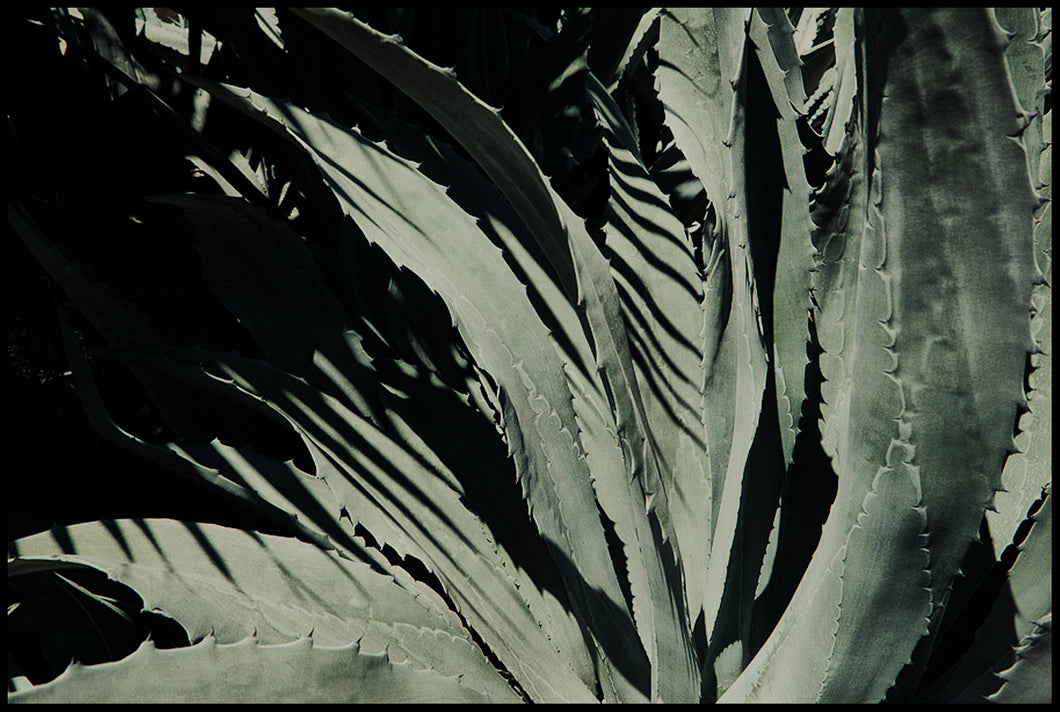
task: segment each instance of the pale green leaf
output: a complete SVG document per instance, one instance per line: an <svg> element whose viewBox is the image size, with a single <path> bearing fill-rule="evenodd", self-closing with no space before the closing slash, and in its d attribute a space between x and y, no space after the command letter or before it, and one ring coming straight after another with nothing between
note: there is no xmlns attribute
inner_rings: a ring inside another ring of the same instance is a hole
<svg viewBox="0 0 1060 712"><path fill-rule="evenodd" d="M1017 131L1016 112L1000 52L1002 44L989 14L940 10L887 15L886 21L901 21L908 32L896 49L885 46L888 69L866 212L868 219L861 247L849 397L843 406L835 461L840 487L814 557L793 600L768 642L724 697L732 700L879 701L909 657L959 565L1000 482L1002 465L1012 446L1012 425L1022 397L1022 368L1031 345L1028 308L1035 273L1032 250L1033 201L1023 153L1009 137ZM824 619L836 621L833 643L821 638ZM938 40L972 35L976 41ZM887 561L886 575L880 575L879 560ZM869 56L874 67L884 56Z"/></svg>
<svg viewBox="0 0 1060 712"><path fill-rule="evenodd" d="M693 258L691 245L680 222L670 211L665 198L642 164L630 131L610 97L590 80L590 92L605 129L611 191L605 237L611 271L618 289L633 355L633 363L666 493L665 503L683 553L684 583L688 610L696 616L703 606L706 569L701 566L702 554L710 548L710 465L704 438L701 392L703 360L702 345L695 336L703 326L703 286Z"/></svg>
<svg viewBox="0 0 1060 712"><path fill-rule="evenodd" d="M929 686L926 693L926 701L950 701L979 703L999 690L1004 681L997 674L1014 665L1017 659L1015 650L1021 638L1034 634L1037 622L1052 611L1052 551L1051 496L1043 495L1043 500L1028 522L1031 526L1018 546L1016 559L1009 570L1005 584L983 621L975 628L973 640L957 661L940 678ZM998 561L994 567L1007 566L1003 561Z"/></svg>
<svg viewBox="0 0 1060 712"><path fill-rule="evenodd" d="M584 643L563 603L520 570L492 536L483 522L466 508L458 480L394 411L389 416L393 431L386 433L333 398L267 363L231 354L171 351L166 360L154 356L155 366L200 384L203 379L225 387L228 397L257 402L284 418L301 437L313 460L316 481L328 490L319 496L320 520L331 516L350 538L360 525L403 557L413 557L439 578L449 599L534 700L591 700L587 683L580 680L575 671L587 677Z"/></svg>
<svg viewBox="0 0 1060 712"><path fill-rule="evenodd" d="M534 376L528 370L525 375L530 381L526 381L515 372L528 366L533 361L516 361L520 356L535 351L528 342L541 343L548 337L540 336L533 338L533 332L525 327L538 320L522 320L517 338L505 338L504 330L494 331L495 326L505 320L492 316L498 305L492 295L501 294L516 295L524 290L516 286L502 287L499 283L491 286L482 279L492 273L499 275L503 282L511 277L503 267L487 268L465 259L457 268L468 275L467 279L451 281L449 276L443 276L447 268L441 268L446 260L439 261L419 249L413 252L408 246L398 247L401 243L392 241L401 234L400 225L405 222L417 223L416 219L409 219L414 212L408 195L397 193L392 201L387 201L385 206L380 204L378 210L368 210L360 197L363 192L358 180L348 171L353 165L337 171L326 154L319 154L322 169L332 172L332 181L339 180L340 192L351 198L350 205L355 212L364 215L365 221L361 228L369 233L372 241L382 241L390 245L388 251L398 263L410 266L424 277L428 284L438 291L455 312L457 325L476 356L490 355L489 360L479 363L487 370L516 393L524 391L528 387L543 398L542 403L547 411L556 410L563 428L569 433L575 418L561 415L569 406L570 393L565 384L551 395L545 387L554 376L542 378ZM635 473L640 472L646 445L643 417L635 384L631 381L630 363L615 292L602 257L592 244L580 221L556 196L549 199L554 211L553 219L568 227L578 275L578 294L585 300L577 303L584 306L590 331L594 340L601 371L611 383L610 392L616 398L615 407L619 407L623 416L619 418L619 428L624 421L633 426L628 429L631 442L627 452L634 457L626 465ZM391 41L382 40L350 17L346 17L345 25L358 37L357 42L367 41L375 52L380 44L392 51L396 46L403 57L402 62L411 62L416 68L413 77L419 76L422 80L444 89L442 97L452 94L471 106L463 123L473 123L474 116L480 116L483 128L495 127L495 139L502 142L515 140L510 133L496 127L487 116L482 115L473 97L465 97L466 91L454 83L448 83L446 75L413 55ZM318 150L345 140L319 135L315 127L311 127L312 120L300 119L302 133L311 136L310 141ZM540 175L535 166L525 164L529 157L522 149L506 159L512 163L513 170L520 170L530 175ZM578 457L575 448L565 451L563 457L549 462L535 457L538 464L529 470L539 472L549 467L565 469L560 463L572 456ZM643 485L651 491L658 491L658 485L653 485L658 479L652 459L646 461L647 482ZM267 120L283 126L285 113L296 111L288 107L264 111L264 116L272 116ZM412 239L417 240L428 234L433 241L440 237L437 229L417 228L416 232L410 232L404 240ZM608 568L599 569L600 574L587 575L585 566L578 564L589 580L614 580L614 571ZM691 681L695 676L694 665L687 664L683 666L688 676L680 686L686 694L699 684L692 685ZM481 341L469 337L469 333L484 329L493 335L483 351ZM418 196L416 204L423 213L422 225L435 225L438 221L436 212L428 218L422 201ZM380 224L378 211L399 212L402 216L396 223L388 219L384 224ZM550 477L537 481L543 483L553 481L563 486L581 487L579 479L571 480L564 478L554 480ZM549 537L561 544L561 550L571 551L571 543L565 534L553 534ZM580 496L573 498L561 498L552 500L567 508L579 506L574 502L587 500ZM485 149L475 142L465 145L481 163L484 159L477 155ZM419 98L433 107L440 99L432 92L428 92L428 96ZM563 439L547 438L542 441L547 447L562 446ZM370 173L378 163L369 152L366 156L369 162L364 165ZM412 182L417 183L423 179L406 166L400 170L415 177ZM540 234L540 225L535 235L547 253L550 249ZM517 209L520 207L520 196L513 196L510 191L506 193ZM592 625L593 629L600 634L612 627L608 624L603 626ZM536 517L551 510L536 507L531 503ZM530 417L535 420L544 413L532 407ZM458 212L457 224L468 221L465 213ZM260 107L265 107L268 103L264 98L252 100ZM531 438L528 443L531 455L538 448ZM509 310L507 320L513 327L516 321ZM690 647L685 645L686 663L690 662ZM451 211L456 207L446 201L444 210ZM458 250L446 252L449 262ZM577 601L580 595L575 595L576 607L587 605ZM619 652L624 644L609 646ZM523 448L513 448L513 454L521 454ZM670 614L680 618L682 614L679 609ZM499 187L505 191L506 183L498 180ZM474 254L491 254L476 248ZM623 665L628 670L637 669L635 665ZM519 347L519 340L529 344L525 347ZM431 192L441 194L437 187L432 187ZM486 163L494 162L498 159L494 155ZM531 501L543 495L531 494ZM592 546L587 539L583 548ZM401 181L392 181L390 185L399 185ZM325 132L331 130L321 123ZM344 159L349 157L348 152L343 152ZM576 582L573 593L581 584ZM388 71L393 71L395 66L388 66ZM365 170L357 170L356 174L363 174ZM462 291L473 296L470 300ZM574 469L580 469L581 465L574 465ZM528 401L521 409L530 406ZM671 598L679 595L671 592ZM593 610L591 604L586 610ZM491 133L483 130L480 134ZM522 467L516 469L522 473ZM599 560L602 565L606 560Z"/></svg>
<svg viewBox="0 0 1060 712"><path fill-rule="evenodd" d="M716 211L717 226L710 238L712 251L704 293L704 410L707 450L709 456L713 531L706 576L703 624L708 638L714 633L716 624L729 625L729 613L721 610L726 588L737 585L728 574L744 554L740 521L745 469L758 426L766 384L766 356L749 239L748 183L745 168L747 145L745 104L747 89L746 57L748 10L676 8L661 14L659 93L666 112L666 122L695 175L699 176ZM770 510L765 527L774 520Z"/></svg>
<svg viewBox="0 0 1060 712"><path fill-rule="evenodd" d="M991 702L1003 704L1019 703L1030 704L1052 704L1052 656L1051 611L1036 623L1036 630L1022 639L1016 652L1017 660L1012 666L999 674L1005 683L998 692L988 698Z"/></svg>
<svg viewBox="0 0 1060 712"><path fill-rule="evenodd" d="M312 633L316 645L343 646L359 640L362 648L382 653L388 646L420 665L452 675L466 672L469 685L500 698L514 698L514 693L464 632L439 618L411 592L363 562L354 561L305 542L214 525L166 520L120 520L59 528L14 542L9 548L9 575L17 576L21 569L37 570L48 565L80 564L98 568L141 595L146 609L164 613L183 625L194 641L212 635L220 642L237 642L253 632L262 643L284 643Z"/></svg>
<svg viewBox="0 0 1060 712"><path fill-rule="evenodd" d="M620 437L629 441L625 446L627 466L634 481L641 481L650 510L654 498L664 499L665 492L650 445L650 436L632 366L616 290L606 264L579 219L550 188L530 156L496 114L465 90L454 78L346 13L312 10L301 14L391 81L435 117L485 170L521 215L554 266L568 294L582 310L590 332L601 374L608 385ZM655 582L653 596L671 601L670 606L657 609L679 639L670 658L674 635L664 634L665 661L652 666L652 697L672 701L693 699L698 685L698 673L694 664L678 574ZM677 550L678 544L662 503L655 510L662 539L655 547ZM577 291L566 277L568 249ZM661 670L674 684L660 686L657 678ZM664 568L677 555L663 550ZM524 178L520 183L512 182L515 176ZM544 194L532 199L541 190Z"/></svg>
<svg viewBox="0 0 1060 712"><path fill-rule="evenodd" d="M430 63L407 50L397 37L383 35L350 14L336 9L302 8L294 12L334 39L396 85L430 113L469 151L508 198L542 246L568 296L572 298L578 292L566 234L565 216L558 210L557 199L524 147L504 123L498 112L459 86L454 74Z"/></svg>
<svg viewBox="0 0 1060 712"><path fill-rule="evenodd" d="M803 157L806 151L800 138L797 123L805 100L800 62L792 39L793 31L785 13L777 8L758 9L752 15L749 32L773 100L783 175L779 235L753 233L749 240L775 244L776 260L775 275L758 275L758 284L773 284L772 295L762 294L760 298L773 300L763 311L769 315L766 338L772 340L772 351L783 454L785 465L790 467L805 394L804 377L807 364L806 345L809 338L807 324L810 307L810 280L814 251L811 240L810 193ZM755 142L751 149L764 153L764 143ZM766 107L756 107L757 111L767 111Z"/></svg>
<svg viewBox="0 0 1060 712"><path fill-rule="evenodd" d="M89 666L73 665L53 681L9 695L9 703L229 703L235 700L245 703L464 703L511 702L511 698L490 698L459 677L417 667L410 662L393 662L386 653L364 653L357 643L327 647L305 638L282 644L264 645L251 636L233 644L220 644L212 636L191 647L159 650L148 640L136 652L120 661Z"/></svg>

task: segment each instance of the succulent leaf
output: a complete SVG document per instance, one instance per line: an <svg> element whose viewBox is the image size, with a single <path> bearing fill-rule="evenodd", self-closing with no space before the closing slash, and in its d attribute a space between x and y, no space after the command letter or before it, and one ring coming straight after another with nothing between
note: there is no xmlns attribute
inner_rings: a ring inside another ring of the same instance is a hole
<svg viewBox="0 0 1060 712"><path fill-rule="evenodd" d="M809 669L799 631L817 636L804 622L824 614L836 616L835 643L827 648L825 665L798 674L808 699L830 701L840 694L868 701L881 699L918 639L927 631L926 623L959 564L1000 481L1001 466L1011 446L1011 430L1021 398L1022 365L1030 348L1027 305L1034 276L1031 225L1034 207L1021 151L1007 138L1015 129L1016 112L1000 56L1001 44L988 15L963 16L941 12L885 14L885 21L908 29L901 43L917 50L889 54L878 142L874 151L865 236L861 247L852 385L844 418L863 426L840 437L838 457L839 492L807 575L771 639L724 697L731 699L768 699L775 694L793 695L785 654L799 655ZM930 77L941 74L967 87L965 97L994 82L991 98L940 114L935 106L954 97ZM955 149L957 142L990 148L998 158L987 178L979 165ZM927 37L944 37L957 23L980 38L974 49L925 41ZM885 634L895 641L855 657L845 648ZM990 314L1008 316L958 330L955 325L980 313L981 303L990 303ZM980 417L973 426L958 416L988 399L993 418ZM891 553L888 577L876 576L871 563L882 545ZM968 181L991 188L975 202L959 201ZM870 599L876 611L903 609L902 619L886 621L860 606ZM988 378L992 387L978 390L973 384ZM850 688L853 678L863 681L860 693ZM903 258L913 250L920 256L911 263Z"/></svg>
<svg viewBox="0 0 1060 712"><path fill-rule="evenodd" d="M9 490L9 702L733 702L838 703L1051 702L1052 8L21 8L0 32L21 62L8 85L10 276L9 371L14 388Z"/></svg>
<svg viewBox="0 0 1060 712"><path fill-rule="evenodd" d="M55 680L9 696L12 703L118 703L169 702L224 703L236 699L249 703L313 702L318 703L356 702L461 703L511 702L511 697L493 697L475 689L461 677L416 667L412 662L393 662L386 652L364 653L357 642L328 648L307 637L281 644L261 644L253 636L231 644L221 644L212 636L189 648L159 650L148 640L134 654L118 662L89 666L73 665Z"/></svg>

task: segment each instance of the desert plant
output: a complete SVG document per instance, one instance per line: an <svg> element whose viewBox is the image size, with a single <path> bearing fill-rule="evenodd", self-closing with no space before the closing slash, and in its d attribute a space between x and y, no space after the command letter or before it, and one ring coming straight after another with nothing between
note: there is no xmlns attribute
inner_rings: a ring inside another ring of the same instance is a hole
<svg viewBox="0 0 1060 712"><path fill-rule="evenodd" d="M11 46L30 59L7 117L15 184L7 202L10 229L58 288L57 334L86 419L106 442L141 456L144 470L104 518L91 511L9 542L10 701L709 702L1051 701L1051 9L627 9L267 10L141 9L31 11L6 23ZM158 516L167 475L195 482L201 501L224 502L222 514ZM66 107L48 90L57 76L77 91ZM65 662L88 642L106 648L85 664Z"/></svg>

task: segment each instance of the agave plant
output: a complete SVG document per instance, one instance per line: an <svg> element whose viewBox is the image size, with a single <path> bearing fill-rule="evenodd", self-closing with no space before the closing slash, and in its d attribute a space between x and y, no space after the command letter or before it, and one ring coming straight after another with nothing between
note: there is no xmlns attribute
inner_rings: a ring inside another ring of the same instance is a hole
<svg viewBox="0 0 1060 712"><path fill-rule="evenodd" d="M16 181L7 206L9 227L58 288L56 329L83 412L102 440L140 456L136 484L109 509L15 536L9 547L9 701L700 702L1051 701L1051 9L704 9L40 10L4 24L30 75L77 90L68 114L54 96L18 92L7 119ZM178 517L159 516L171 477L195 483L194 506ZM87 658L75 644L102 640L107 653Z"/></svg>

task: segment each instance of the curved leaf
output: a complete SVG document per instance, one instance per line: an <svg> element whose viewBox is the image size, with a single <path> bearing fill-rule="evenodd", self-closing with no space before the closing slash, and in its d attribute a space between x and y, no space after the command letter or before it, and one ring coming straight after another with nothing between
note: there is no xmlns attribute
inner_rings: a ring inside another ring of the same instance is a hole
<svg viewBox="0 0 1060 712"><path fill-rule="evenodd" d="M737 629L745 629L751 610L742 604L755 588L742 585L745 558L755 560L754 576L762 560L756 546L744 547L745 528L751 520L770 526L776 502L766 495L745 505L745 475L756 436L767 386L767 359L753 254L761 245L752 239L749 224L753 214L748 196L754 188L749 177L748 114L748 26L752 11L743 9L704 9L674 8L661 14L659 91L666 113L665 121L695 175L702 181L717 216L704 292L704 368L703 407L710 466L712 540L706 570L703 628L709 639L738 620ZM769 491L776 490L775 473L766 473ZM717 641L712 654L719 654L725 641ZM703 665L711 665L710 654Z"/></svg>
<svg viewBox="0 0 1060 712"><path fill-rule="evenodd" d="M97 568L136 591L144 600L145 609L164 612L183 625L193 640L212 635L219 642L237 642L253 632L262 643L282 643L312 633L316 644L339 647L360 640L360 648L393 648L417 664L450 674L467 674L468 685L504 699L515 697L511 689L470 640L466 632L441 619L412 592L362 562L352 561L304 542L213 525L167 520L121 520L75 525L28 537L9 545L8 575L49 566L80 564Z"/></svg>
<svg viewBox="0 0 1060 712"><path fill-rule="evenodd" d="M990 702L999 703L1052 704L1051 612L1036 623L1036 630L1022 639L1017 652L1017 662L999 675L1005 682L999 691L987 698Z"/></svg>
<svg viewBox="0 0 1060 712"><path fill-rule="evenodd" d="M507 197L541 243L568 296L572 298L577 294L575 275L566 236L567 226L554 196L524 147L502 120L499 112L484 103L458 85L455 75L431 64L406 49L397 37L383 35L350 14L335 9L301 8L294 12L334 39L371 67L398 85L400 89L425 108L472 154Z"/></svg>
<svg viewBox="0 0 1060 712"><path fill-rule="evenodd" d="M766 79L776 112L775 129L779 143L783 187L780 197L780 222L778 235L753 234L749 239L776 241L776 275L758 276L759 284L772 283L771 303L763 308L767 340L771 340L782 448L785 465L790 468L805 394L804 377L808 361L806 346L809 339L807 324L810 307L810 283L814 251L811 239L810 190L803 158L805 152L797 125L805 98L800 62L793 41L793 30L783 10L758 8L752 15L749 34ZM764 144L755 142L750 148L758 155L764 154ZM769 298L766 293L760 293L763 300Z"/></svg>
<svg viewBox="0 0 1060 712"><path fill-rule="evenodd" d="M1006 61L1026 123L1019 136L1026 152L1031 181L1040 198L1034 227L1035 260L1042 278L1032 291L1032 314L1031 329L1037 346L1029 362L1027 405L1029 410L1020 417L1016 439L1017 452L1013 453L1006 462L1002 480L1003 489L995 498L995 509L987 512L992 540L996 547L1004 547L1011 541L1028 508L1039 496L1042 488L1050 482L1052 474L1051 281L1051 110L1045 111L1044 98L1047 91L1043 37L1051 30L1036 8L996 8L995 13L1000 24L1010 33L1005 51ZM994 551L1000 558L1001 550Z"/></svg>
<svg viewBox="0 0 1060 712"><path fill-rule="evenodd" d="M1001 56L1002 43L989 14L942 11L884 12L888 30L905 29L898 48L868 49L873 68L887 61L885 92L869 190L866 230L861 248L851 386L837 450L839 490L810 567L777 629L723 699L881 700L926 628L1000 484L1002 464L1012 446L1012 425L1022 398L1022 368L1031 345L1028 310L1035 273L1032 250L1033 200L1022 151L1010 138L1018 129L1015 108ZM822 619L835 620L833 641L821 637ZM985 150L994 158L987 167L977 158ZM888 561L885 576L876 564Z"/></svg>
<svg viewBox="0 0 1060 712"><path fill-rule="evenodd" d="M534 700L593 700L586 681L588 663L581 635L563 604L519 570L490 534L484 523L465 507L457 479L394 412L390 414L394 434L381 430L331 397L266 362L229 354L171 351L164 359L156 356L152 365L201 386L204 380L223 387L230 398L255 401L287 420L304 442L312 458L316 480L328 490L328 497L321 497L322 517L332 517L349 537L357 535L358 525L403 557L413 557L440 579L443 589L458 611Z"/></svg>
<svg viewBox="0 0 1060 712"><path fill-rule="evenodd" d="M8 696L9 703L227 703L233 701L268 704L281 703L478 703L512 701L508 698L492 698L476 690L457 676L446 676L429 669L420 669L408 662L393 662L386 653L363 653L357 643L334 647L320 646L307 637L284 644L262 645L253 636L225 646L211 636L192 647L160 650L147 640L136 652L121 661L90 666L73 665L53 681Z"/></svg>
<svg viewBox="0 0 1060 712"><path fill-rule="evenodd" d="M666 493L665 501L654 503L655 508L665 505L681 547L686 605L691 615L697 615L704 605L706 569L701 566L702 555L709 550L711 529L709 480L710 464L704 437L701 391L703 353L701 344L694 337L703 327L703 288L683 226L670 211L666 199L643 165L631 132L610 97L591 78L589 91L605 130L611 191L605 234L611 272L618 288L624 319L630 342L639 390L644 399L647 420Z"/></svg>
<svg viewBox="0 0 1060 712"><path fill-rule="evenodd" d="M607 381L621 437L628 438L627 465L634 480L644 479L643 486L649 506L654 497L665 497L654 456L621 320L617 295L605 262L578 218L550 188L525 149L503 122L457 83L454 76L446 74L348 14L325 10L300 11L305 17L391 81L434 116L474 158L510 200L546 252L570 298L583 310L603 378ZM681 594L672 581L657 588L656 596L670 598L671 604L657 612L675 623L671 626L680 636L675 665L663 664L673 682L673 689L659 689L653 676L652 695L671 701L693 698L699 681L686 626ZM663 505L657 510L663 538L673 550L678 546ZM667 649L673 644L671 636L664 636ZM654 666L652 676L659 674L659 666Z"/></svg>

